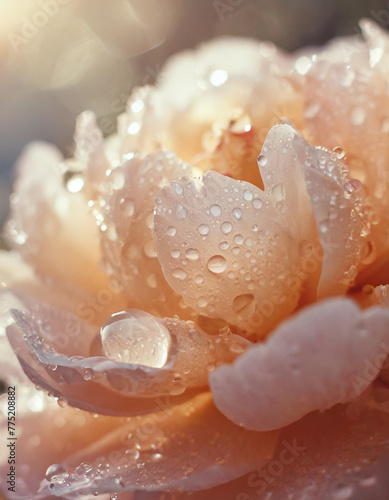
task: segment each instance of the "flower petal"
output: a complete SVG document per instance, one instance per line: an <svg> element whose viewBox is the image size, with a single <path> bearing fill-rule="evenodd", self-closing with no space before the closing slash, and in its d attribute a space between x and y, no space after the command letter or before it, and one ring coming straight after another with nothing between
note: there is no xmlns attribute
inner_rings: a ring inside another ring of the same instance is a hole
<svg viewBox="0 0 389 500"><path fill-rule="evenodd" d="M251 184L226 177L214 172L208 172L201 180L184 178L161 190L155 200L156 212L154 218L155 242L159 258L167 280L174 290L182 295L185 302L201 314L215 318L222 318L244 332L262 336L269 332L278 322L292 312L297 305L301 284L297 285L297 290L291 289L287 276L288 270L299 263L299 243L286 226L284 219L261 190Z"/></svg>
<svg viewBox="0 0 389 500"><path fill-rule="evenodd" d="M100 222L103 253L103 263L106 270L116 282L119 289L125 292L132 307L139 307L159 316L176 314L180 305L180 297L174 294L164 277L158 260L152 236L153 220L153 198L158 189L172 180L185 175L190 175L192 171L190 166L182 162L171 152L158 151L142 160L137 156L125 162L123 166L113 169L110 178L112 188L110 194L105 198L100 207L96 206L94 213ZM188 317L191 313L185 305L181 303L180 317Z"/></svg>
<svg viewBox="0 0 389 500"><path fill-rule="evenodd" d="M21 393L19 385L17 391L18 402L22 398L26 399L25 403L29 406L29 412L18 414L17 427L17 461L16 492L13 498L28 500L41 498L46 500L49 496L41 496L36 494L40 483L45 476L46 470L53 464L60 464L68 456L88 446L118 426L126 423L126 418L98 416L72 408L61 408L54 402L47 402L38 391L30 394ZM3 491L8 491L7 476L11 468L7 462L9 451L9 447L6 454L5 446L1 452L0 479L0 486ZM8 431L6 427L0 432L3 442L8 436Z"/></svg>
<svg viewBox="0 0 389 500"><path fill-rule="evenodd" d="M354 399L366 389L379 372L389 351L389 310L374 308L362 312L350 299L332 299L306 309L281 325L264 344L255 345L232 365L219 367L210 376L210 384L217 407L231 420L250 429L265 430L280 428L293 422L315 409L325 410L339 403L343 403Z"/></svg>
<svg viewBox="0 0 389 500"><path fill-rule="evenodd" d="M148 334L151 338L157 325L167 331L172 343L166 355L167 361L161 368L117 361L106 357L102 349L96 345L95 339L100 337L94 326L88 325L72 315L22 297L15 297L20 301L16 304L24 309L11 311L16 323L7 327L8 338L25 372L34 383L72 405L88 411L114 415L135 415L152 411L157 407L158 398L166 398L173 405L208 387L208 373L221 363L230 362L245 350L250 343L245 339L227 332L217 335L209 335L191 323L168 318L160 319L142 311L128 310L127 314L144 329L150 329ZM91 350L97 351L90 357Z"/></svg>
<svg viewBox="0 0 389 500"><path fill-rule="evenodd" d="M259 163L266 190L281 198L281 193L285 212L297 228L294 234L303 233L311 242L313 232L310 226L311 209L307 206L310 201L317 226L323 257L322 267L318 289L318 299L345 292L356 276L363 249L366 242L361 238L366 220L360 195L347 173L347 168L339 157L325 149L312 147L290 123L273 127L269 133L259 158Z"/></svg>
<svg viewBox="0 0 389 500"><path fill-rule="evenodd" d="M6 227L6 231L13 246L19 250L25 260L30 263L39 274L94 292L107 285L107 279L97 265L100 257L97 229L92 216L88 212L87 201L82 192L71 192L64 186L64 178L60 170L62 159L60 152L53 147L42 143L36 143L29 146L19 161L17 178L14 188L14 194L11 198L11 218Z"/></svg>
<svg viewBox="0 0 389 500"><path fill-rule="evenodd" d="M59 475L50 491L45 481L42 489L54 495L69 498L74 498L97 491L101 493L118 492L142 488L160 490L165 488L170 490L182 488L195 490L209 487L226 482L268 462L276 445L278 433L256 433L240 429L219 413L213 404L210 394L204 394L172 410L165 409L159 413L138 419L133 419L104 438L97 441L87 449L68 458L64 464L71 475L65 482ZM81 462L88 462L92 467L89 476L81 475L77 468Z"/></svg>
<svg viewBox="0 0 389 500"><path fill-rule="evenodd" d="M306 106L305 117L307 130L314 143L331 149L342 147L347 158L346 162L352 176L362 182L367 194L367 206L372 217L373 226L369 238L378 256L389 247L389 212L386 194L389 188L387 169L389 154L389 103L387 97L387 87L386 60L388 56L388 34L371 21L362 21L361 26L367 44L356 38L350 46L344 46L343 41L335 42L317 55L307 76L306 87Z"/></svg>
<svg viewBox="0 0 389 500"><path fill-rule="evenodd" d="M388 450L389 424L388 414L382 409L384 404L375 398L370 400L358 419L350 419L348 406L336 407L323 414L315 412L282 431L278 446L273 458L266 466L230 483L215 488L193 493L189 492L136 492L134 500L256 500L268 498L276 500L310 500L314 498L318 500L352 500L386 499L389 485L387 472L389 460ZM388 392L386 388L386 405L388 402Z"/></svg>

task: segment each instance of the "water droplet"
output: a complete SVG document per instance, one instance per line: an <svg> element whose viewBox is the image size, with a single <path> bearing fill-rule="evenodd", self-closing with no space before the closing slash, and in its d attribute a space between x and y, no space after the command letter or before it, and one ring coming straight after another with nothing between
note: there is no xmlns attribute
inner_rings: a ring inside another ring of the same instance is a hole
<svg viewBox="0 0 389 500"><path fill-rule="evenodd" d="M229 350L234 353L238 354L243 353L245 349L244 348L243 346L237 343L234 343L229 346Z"/></svg>
<svg viewBox="0 0 389 500"><path fill-rule="evenodd" d="M187 250L185 254L186 258L190 260L198 260L199 256L199 252L195 249L191 248Z"/></svg>
<svg viewBox="0 0 389 500"><path fill-rule="evenodd" d="M222 211L221 212L221 207L218 205L214 204L210 206L210 212L212 216L216 217L220 216Z"/></svg>
<svg viewBox="0 0 389 500"><path fill-rule="evenodd" d="M357 277L358 271L357 267L353 265L351 265L346 272L347 276L347 278L351 281L355 279Z"/></svg>
<svg viewBox="0 0 389 500"><path fill-rule="evenodd" d="M140 311L130 310L113 314L104 324L100 331L104 353L109 358L119 362L134 364L157 368L163 367L167 361L171 343L171 338L168 329L149 314Z"/></svg>
<svg viewBox="0 0 389 500"><path fill-rule="evenodd" d="M244 240L243 236L240 234L236 234L238 235L235 235L234 239L234 243L238 245L239 245L243 244Z"/></svg>
<svg viewBox="0 0 389 500"><path fill-rule="evenodd" d="M130 107L130 108L132 112L137 113L141 111L144 107L144 103L142 99L137 99L133 101Z"/></svg>
<svg viewBox="0 0 389 500"><path fill-rule="evenodd" d="M160 461L162 458L162 454L158 453L154 453L151 457L151 461L156 462Z"/></svg>
<svg viewBox="0 0 389 500"><path fill-rule="evenodd" d="M59 464L51 464L47 469L45 474L45 478L47 481L51 481L54 477L62 474L66 472L66 470L64 466Z"/></svg>
<svg viewBox="0 0 389 500"><path fill-rule="evenodd" d="M278 184L274 186L272 190L272 194L277 202L282 201L285 199L286 195L285 185L282 183L278 183Z"/></svg>
<svg viewBox="0 0 389 500"><path fill-rule="evenodd" d="M263 167L266 166L267 162L267 160L266 156L262 155L260 155L257 160L258 164L258 165Z"/></svg>
<svg viewBox="0 0 389 500"><path fill-rule="evenodd" d="M233 216L235 220L240 220L242 216L242 212L241 209L237 208L234 208L232 211L232 216Z"/></svg>
<svg viewBox="0 0 389 500"><path fill-rule="evenodd" d="M229 222L223 222L221 225L221 230L223 234L229 234L231 232L232 228L232 224Z"/></svg>
<svg viewBox="0 0 389 500"><path fill-rule="evenodd" d="M64 408L68 406L68 401L66 399L62 398L58 398L57 400L57 404L62 408Z"/></svg>
<svg viewBox="0 0 389 500"><path fill-rule="evenodd" d="M312 61L309 57L305 56L301 56L296 60L295 64L295 68L298 74L302 75L306 75L311 67L312 65Z"/></svg>
<svg viewBox="0 0 389 500"><path fill-rule="evenodd" d="M203 283L204 279L203 276L199 275L196 275L194 279L194 281L196 284L200 284Z"/></svg>
<svg viewBox="0 0 389 500"><path fill-rule="evenodd" d="M172 271L172 276L176 278L176 279L183 280L186 278L187 274L184 270L180 268L177 268Z"/></svg>
<svg viewBox="0 0 389 500"><path fill-rule="evenodd" d="M83 178L82 172L69 170L64 173L64 174L63 178L64 184L67 190L71 193L77 193L81 191L84 186L85 181L84 180L84 176Z"/></svg>
<svg viewBox="0 0 389 500"><path fill-rule="evenodd" d="M141 127L140 123L135 121L131 123L130 124L127 129L128 134L133 135L137 134L139 131Z"/></svg>
<svg viewBox="0 0 389 500"><path fill-rule="evenodd" d="M207 266L210 271L216 274L220 274L220 273L224 272L227 266L227 262L225 258L223 256L219 255L215 255L208 260Z"/></svg>
<svg viewBox="0 0 389 500"><path fill-rule="evenodd" d="M178 205L176 209L175 216L178 219L176 220L181 220L185 219L188 213L187 209L182 205L180 205L182 204Z"/></svg>
<svg viewBox="0 0 389 500"><path fill-rule="evenodd" d="M197 305L201 308L205 308L208 304L208 302L206 298L204 297L199 297L197 301Z"/></svg>
<svg viewBox="0 0 389 500"><path fill-rule="evenodd" d="M224 241L219 244L219 248L223 251L227 250L229 246L229 243L226 241Z"/></svg>
<svg viewBox="0 0 389 500"><path fill-rule="evenodd" d="M180 257L180 250L176 249L172 249L174 250L171 250L170 254L172 258L177 259Z"/></svg>
<svg viewBox="0 0 389 500"><path fill-rule="evenodd" d="M253 200L253 196L254 196L252 191L246 190L243 194L243 199L244 197L245 201L251 201Z"/></svg>
<svg viewBox="0 0 389 500"><path fill-rule="evenodd" d="M362 125L365 120L366 114L365 110L361 107L360 108L359 106L352 109L350 117L351 124L355 126L359 126Z"/></svg>
<svg viewBox="0 0 389 500"><path fill-rule="evenodd" d="M338 146L333 149L333 152L338 159L341 159L345 157L345 151L342 147Z"/></svg>
<svg viewBox="0 0 389 500"><path fill-rule="evenodd" d="M251 315L255 310L255 297L251 294L242 294L234 298L233 305L233 309L236 314L242 317L247 317Z"/></svg>
<svg viewBox="0 0 389 500"><path fill-rule="evenodd" d="M172 226L169 226L166 230L166 235L170 236L174 236L176 233L176 228Z"/></svg>
<svg viewBox="0 0 389 500"><path fill-rule="evenodd" d="M86 477L90 478L94 477L95 473L95 469L94 469L93 465L90 464L86 462L82 462L75 470L75 475L78 477Z"/></svg>
<svg viewBox="0 0 389 500"><path fill-rule="evenodd" d="M228 72L222 69L215 69L211 74L209 78L210 82L213 86L220 86L224 84L227 80L228 78Z"/></svg>
<svg viewBox="0 0 389 500"><path fill-rule="evenodd" d="M181 379L176 379L178 380L174 380L172 386L169 391L171 395L179 395L184 393L186 389L186 385L185 384Z"/></svg>
<svg viewBox="0 0 389 500"><path fill-rule="evenodd" d="M356 179L352 179L344 185L344 188L347 193L351 194L356 191L360 189L361 185L360 181Z"/></svg>
<svg viewBox="0 0 389 500"><path fill-rule="evenodd" d="M172 184L175 190L175 191L178 195L182 195L184 191L184 189L182 185L176 182L173 182Z"/></svg>
<svg viewBox="0 0 389 500"><path fill-rule="evenodd" d="M198 229L199 233L204 236L206 236L209 232L209 226L205 224L201 224Z"/></svg>
<svg viewBox="0 0 389 500"><path fill-rule="evenodd" d="M257 198L255 198L252 202L252 204L253 208L259 210L257 209L261 209L262 205L263 204L261 199Z"/></svg>

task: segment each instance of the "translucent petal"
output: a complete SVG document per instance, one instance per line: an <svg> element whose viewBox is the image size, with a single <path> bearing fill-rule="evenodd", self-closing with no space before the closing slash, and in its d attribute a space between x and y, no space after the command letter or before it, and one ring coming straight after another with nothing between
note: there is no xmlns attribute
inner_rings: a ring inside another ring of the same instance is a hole
<svg viewBox="0 0 389 500"><path fill-rule="evenodd" d="M236 423L250 429L265 430L280 428L293 422L316 409L325 410L339 403L345 403L358 397L378 375L389 351L389 311L382 308L372 308L362 313L350 299L341 298L328 300L307 308L281 325L264 344L259 344L253 347L232 365L220 367L210 375L210 383L216 405L222 412Z"/></svg>

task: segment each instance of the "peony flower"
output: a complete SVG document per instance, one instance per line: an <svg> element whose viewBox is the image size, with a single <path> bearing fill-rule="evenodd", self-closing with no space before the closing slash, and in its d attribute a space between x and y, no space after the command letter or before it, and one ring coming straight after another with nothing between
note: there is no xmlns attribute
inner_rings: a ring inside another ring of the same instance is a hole
<svg viewBox="0 0 389 500"><path fill-rule="evenodd" d="M389 271L388 176L389 146L388 35L370 21L361 21L364 39L338 39L324 47L287 56L271 44L242 39L219 39L169 60L154 87L136 88L119 120L117 133L104 140L92 112L84 112L77 121L74 156L65 160L54 146L38 143L28 146L17 165L10 219L5 229L13 251L0 253L2 379L16 390L18 405L15 491L10 494L8 449L2 448L2 490L10 499L104 498L136 500L294 498L316 499L385 498L389 490L386 473L388 432ZM6 422L0 427L4 444L10 436ZM7 417L7 394L2 396L2 410Z"/></svg>

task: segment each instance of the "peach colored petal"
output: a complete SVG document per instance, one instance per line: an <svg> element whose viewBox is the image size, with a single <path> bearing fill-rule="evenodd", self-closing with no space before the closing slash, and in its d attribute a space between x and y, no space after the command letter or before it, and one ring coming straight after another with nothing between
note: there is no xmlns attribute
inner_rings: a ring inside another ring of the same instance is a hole
<svg viewBox="0 0 389 500"><path fill-rule="evenodd" d="M159 490L166 489L172 490L182 488L195 490L209 487L226 482L268 462L276 445L278 433L255 433L241 429L230 422L216 410L209 394L204 394L172 410L166 410L154 415L132 420L81 452L69 457L64 464L70 474L69 481L62 483L60 475L53 483L54 487L49 490L46 480L42 485L42 492L50 492L56 496L74 498L97 491L100 493L119 492L142 488ZM83 462L91 464L92 468L88 476L79 475L77 467Z"/></svg>
<svg viewBox="0 0 389 500"><path fill-rule="evenodd" d="M343 298L329 300L307 308L281 325L264 344L259 344L251 348L232 365L219 367L210 376L210 384L217 407L231 420L250 429L265 430L283 427L316 409L325 410L339 403L344 403L356 398L376 378L389 350L389 311L379 308L372 308L362 312L351 300Z"/></svg>
<svg viewBox="0 0 389 500"><path fill-rule="evenodd" d="M366 219L364 215L361 195L358 191L358 185L353 183L342 160L335 154L324 149L312 147L290 123L273 127L269 133L259 158L259 163L266 190L282 201L285 215L291 222L295 235L299 233L317 246L315 241L316 233L311 226L311 209L307 206L310 202L316 222L321 248L316 254L322 252L323 258L320 280L318 286L318 299L339 293L344 293L355 278L365 242L362 235ZM321 261L319 256L316 268Z"/></svg>
<svg viewBox="0 0 389 500"><path fill-rule="evenodd" d="M105 175L110 166L105 149L102 133L96 122L96 117L94 113L90 111L85 111L77 117L75 135L74 133L75 149L73 157L76 168L85 173L86 189L90 198L94 198L100 189L100 185L106 180Z"/></svg>
<svg viewBox="0 0 389 500"><path fill-rule="evenodd" d="M273 458L266 466L230 483L210 489L193 493L189 492L136 492L134 500L263 500L269 498L276 500L330 500L386 500L389 485L387 472L389 460L388 450L389 426L389 417L383 406L388 404L388 393L386 389L386 400L377 403L370 401L358 419L350 419L348 406L337 407L322 414L315 412L283 431Z"/></svg>
<svg viewBox="0 0 389 500"><path fill-rule="evenodd" d="M19 161L14 193L11 199L11 217L6 227L9 239L12 245L19 250L25 260L30 263L38 273L90 291L96 291L106 284L106 277L98 267L99 254L98 235L92 216L88 212L87 201L81 192L69 192L64 185L64 178L60 168L62 158L58 150L51 146L41 143L35 143L28 147ZM84 242L88 242L87 248Z"/></svg>
<svg viewBox="0 0 389 500"><path fill-rule="evenodd" d="M135 415L152 411L158 408L159 397L170 406L187 399L200 390L195 388L188 388L171 395L165 381L174 379L174 373L167 368L165 372L157 369L117 362L102 356L89 357L89 351L95 332L95 328L80 321L78 317L23 298L25 312L16 310L12 311L15 323L7 327L7 336L25 373L34 383L55 396L64 400L70 405L88 411L110 415Z"/></svg>
<svg viewBox="0 0 389 500"><path fill-rule="evenodd" d="M373 224L370 236L370 244L379 255L389 248L389 213L386 193L389 187L389 181L387 173L387 166L389 155L389 103L387 97L387 74L384 69L388 53L388 35L371 21L365 21L360 24L367 43L355 39L351 50L342 50L342 42L334 42L331 48L318 54L307 76L305 120L308 132L314 143L330 148L342 147L345 151L346 159L351 175L362 182L367 194L367 207L371 215Z"/></svg>
<svg viewBox="0 0 389 500"><path fill-rule="evenodd" d="M352 295L358 302L362 308L366 308L374 306L379 306L389 308L389 285L383 285L374 287L370 285L365 285L362 290Z"/></svg>
<svg viewBox="0 0 389 500"><path fill-rule="evenodd" d="M115 146L116 159L120 161L123 156L132 153L138 153L141 157L152 153L163 145L165 145L167 132L166 127L166 117L170 111L165 102L161 97L160 93L158 88L147 86L135 88L127 102L126 111L118 116L118 131L117 140Z"/></svg>
<svg viewBox="0 0 389 500"><path fill-rule="evenodd" d="M214 172L208 172L201 180L184 178L159 191L155 201L156 212L154 218L155 243L166 278L174 290L182 295L185 302L201 314L215 318L222 318L246 333L253 333L259 337L265 335L282 319L293 311L298 301L298 291L291 289L287 279L287 273L299 260L299 243L285 224L284 219L261 190L251 184L226 177Z"/></svg>
<svg viewBox="0 0 389 500"><path fill-rule="evenodd" d="M167 318L155 318L143 311L127 310L126 317L131 318L128 329L136 322L152 339L157 325L168 333L171 343L167 351L164 365L159 368L117 360L112 354L113 345L110 350L111 359L106 357L101 340L94 327L84 323L74 316L14 294L10 303L24 310L12 310L16 325L8 324L8 338L25 372L34 383L74 406L99 413L128 415L148 412L154 409L160 397L169 398L169 406L188 398L194 393L207 388L209 372L222 363L231 362L250 345L248 341L227 331L217 335L210 335L190 322Z"/></svg>
<svg viewBox="0 0 389 500"><path fill-rule="evenodd" d="M172 152L158 151L142 160L136 156L126 161L123 165L112 170L109 179L112 191L95 207L94 212L100 224L104 266L107 272L117 283L117 287L125 293L132 307L139 307L157 315L173 315L179 312L180 317L189 317L191 313L181 300L179 296L173 293L162 272L158 259L152 235L153 221L153 197L158 190L172 180L185 175L191 175L191 166L180 161Z"/></svg>
<svg viewBox="0 0 389 500"><path fill-rule="evenodd" d="M60 464L68 456L88 446L115 428L126 423L126 418L95 416L90 413L71 408L60 408L56 403L48 404L40 399L39 391L35 394L23 395L30 407L28 413L19 414L17 424L18 439L17 444L17 472L16 495L11 494L13 498L28 500L42 498L48 499L48 496L42 497L36 494L40 483L45 476L46 470L53 464ZM0 487L7 491L6 479L9 472L9 464L5 461L8 457L4 446L0 453ZM1 437L4 443L9 434L5 428L5 432L1 431Z"/></svg>
<svg viewBox="0 0 389 500"><path fill-rule="evenodd" d="M243 180L263 189L263 184L257 163L257 157L262 145L258 132L251 126L249 117L244 115L238 115L237 119L232 119L226 127L209 133L208 140L211 144L205 152L201 153L193 159L194 165L204 171L212 170L231 177L237 180Z"/></svg>
<svg viewBox="0 0 389 500"><path fill-rule="evenodd" d="M202 149L203 135L216 122L229 121L231 113L238 109L249 115L262 143L269 129L278 122L281 116L289 116L299 127L301 123L303 103L298 75L291 76L291 62L285 54L270 43L247 39L225 38L206 43L193 51L185 51L169 59L161 71L158 83L158 88L168 111L167 133L164 145L177 153L179 157L189 161ZM181 123L190 123L191 127L182 127Z"/></svg>

